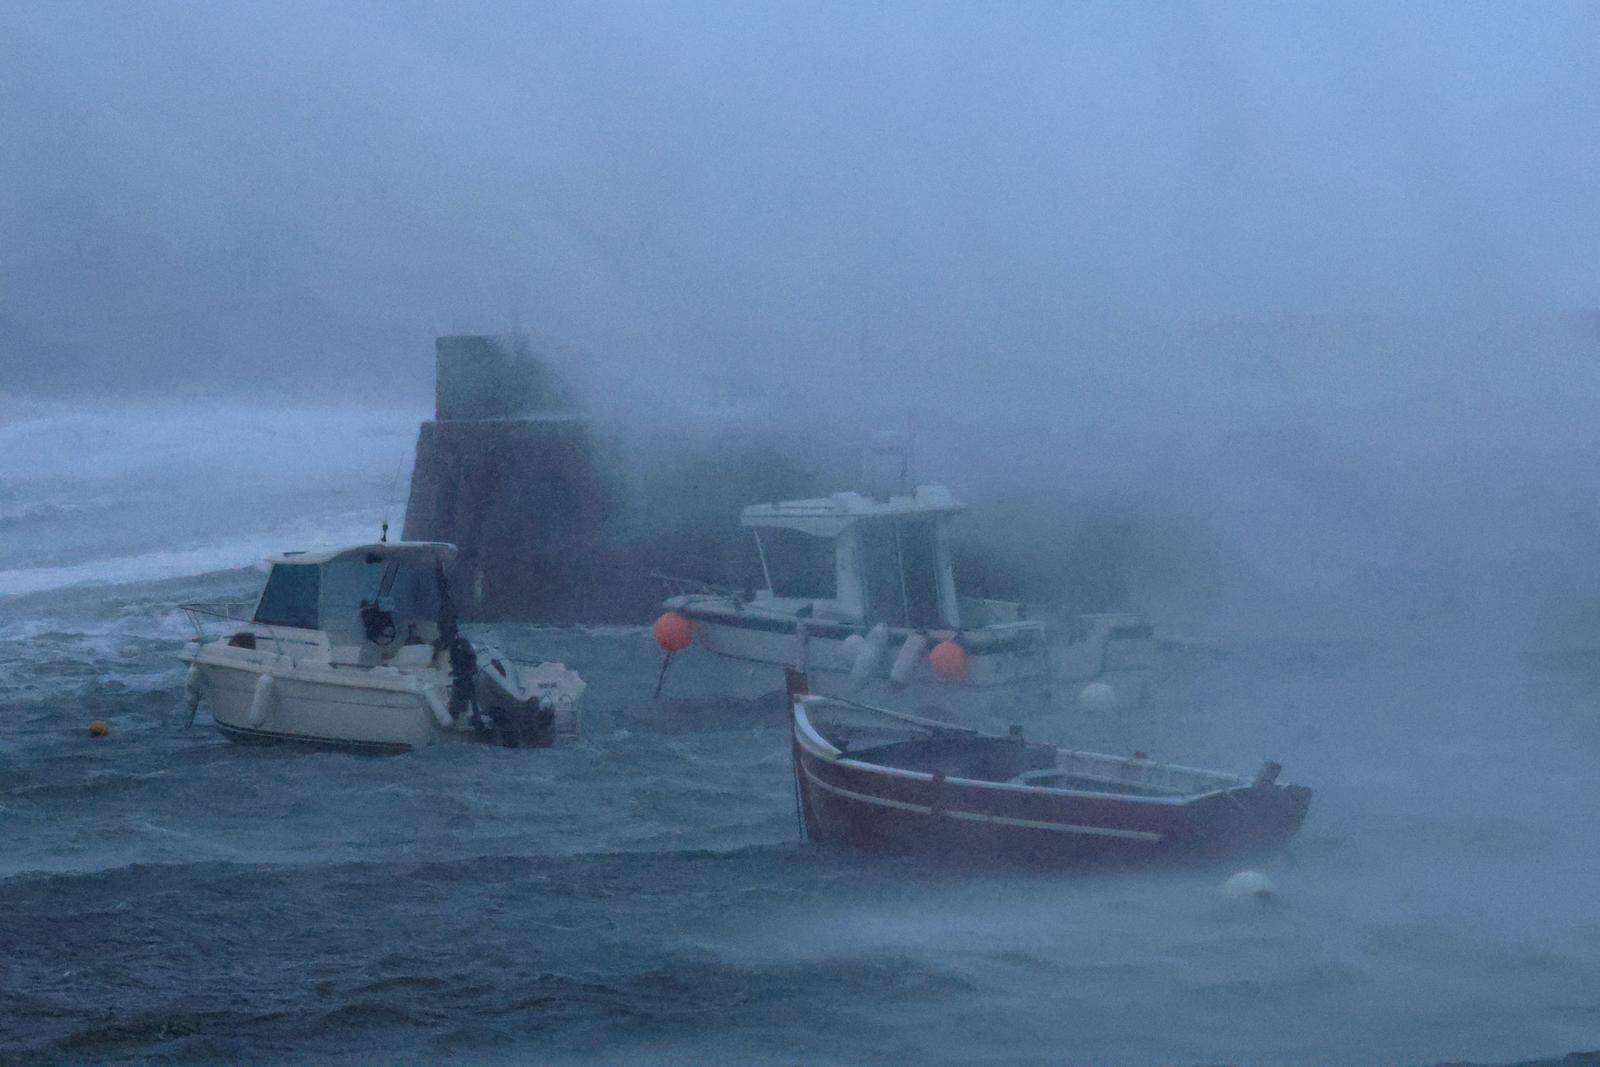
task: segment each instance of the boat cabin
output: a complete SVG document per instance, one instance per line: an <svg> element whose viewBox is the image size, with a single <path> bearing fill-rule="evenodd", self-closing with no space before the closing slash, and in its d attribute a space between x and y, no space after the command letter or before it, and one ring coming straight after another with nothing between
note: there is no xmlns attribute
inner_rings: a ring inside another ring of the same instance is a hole
<svg viewBox="0 0 1600 1067"><path fill-rule="evenodd" d="M880 623L907 629L960 630L963 609L955 587L946 525L965 508L942 486L920 486L912 494L876 500L856 493L838 493L829 497L749 506L742 513L742 524L753 529L767 588L755 600L773 610L868 625Z"/></svg>
<svg viewBox="0 0 1600 1067"><path fill-rule="evenodd" d="M288 552L268 558L269 574L251 620L260 627L281 627L324 632L331 646L375 646L381 650L433 644L444 629L454 625L454 613L443 568L457 554L454 545L434 542L383 542L333 550Z"/></svg>

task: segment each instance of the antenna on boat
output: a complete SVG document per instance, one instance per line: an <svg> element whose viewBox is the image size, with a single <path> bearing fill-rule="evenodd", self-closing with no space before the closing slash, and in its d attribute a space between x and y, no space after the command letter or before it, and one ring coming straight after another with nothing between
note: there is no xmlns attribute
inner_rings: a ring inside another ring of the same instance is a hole
<svg viewBox="0 0 1600 1067"><path fill-rule="evenodd" d="M398 492L398 482L410 454L409 449L405 449L392 477L386 501L386 509L390 516L397 502ZM387 516L382 523L383 536L379 539L382 543L386 543L389 524Z"/></svg>
<svg viewBox="0 0 1600 1067"><path fill-rule="evenodd" d="M863 487L872 495L887 498L894 495L904 495L910 493L909 476L910 440L907 431L880 430L872 433L864 459L865 474Z"/></svg>

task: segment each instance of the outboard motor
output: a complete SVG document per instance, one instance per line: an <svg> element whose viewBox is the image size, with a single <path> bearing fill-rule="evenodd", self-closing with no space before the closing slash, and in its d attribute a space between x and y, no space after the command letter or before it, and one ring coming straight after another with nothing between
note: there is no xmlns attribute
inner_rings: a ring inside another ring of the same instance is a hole
<svg viewBox="0 0 1600 1067"><path fill-rule="evenodd" d="M558 663L544 663L534 667L517 664L493 648L477 648L460 633L458 616L441 563L436 560L435 569L440 598L439 634L433 648L448 651L450 667L449 717L453 722L468 714L468 723L479 739L513 747L547 747L559 739L575 738L578 731L577 701L586 686L580 676Z"/></svg>
<svg viewBox="0 0 1600 1067"><path fill-rule="evenodd" d="M476 688L479 704L497 741L505 747L548 747L554 743L554 709L545 705L537 693L522 685L514 667L501 658L493 657L478 670Z"/></svg>
<svg viewBox="0 0 1600 1067"><path fill-rule="evenodd" d="M477 725L478 709L475 699L475 677L479 666L474 647L466 638L456 635L449 645L450 676L451 682L449 711L452 719L459 719L462 714L471 711L473 726Z"/></svg>
<svg viewBox="0 0 1600 1067"><path fill-rule="evenodd" d="M532 667L517 664L497 652L485 649L482 664L476 674L475 699L487 721L481 732L508 747L548 747L562 737L575 737L577 732L575 702L585 687L579 676L558 663L547 663Z"/></svg>

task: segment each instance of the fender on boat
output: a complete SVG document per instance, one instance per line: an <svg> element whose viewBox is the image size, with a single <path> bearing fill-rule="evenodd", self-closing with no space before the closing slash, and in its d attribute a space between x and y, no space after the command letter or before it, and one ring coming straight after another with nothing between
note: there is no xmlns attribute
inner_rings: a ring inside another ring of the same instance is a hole
<svg viewBox="0 0 1600 1067"><path fill-rule="evenodd" d="M865 686L878 669L886 650L889 636L887 626L880 621L870 629L864 638L854 644L852 664L849 677L852 690L858 690ZM845 644L849 649L852 643L848 638Z"/></svg>
<svg viewBox="0 0 1600 1067"><path fill-rule="evenodd" d="M186 675L185 686L186 710L192 714L196 711L205 694L206 683L204 673L200 670L199 663L191 663Z"/></svg>
<svg viewBox="0 0 1600 1067"><path fill-rule="evenodd" d="M927 637L920 633L911 633L898 652L890 672L890 680L896 686L903 687L910 682L912 674L927 648L928 642Z"/></svg>
<svg viewBox="0 0 1600 1067"><path fill-rule="evenodd" d="M448 729L453 725L453 720L450 714L447 702L441 692L433 688L423 687L421 691L425 703L431 712L436 722L441 728Z"/></svg>
<svg viewBox="0 0 1600 1067"><path fill-rule="evenodd" d="M274 698L275 678L269 673L263 673L257 681L248 714L248 724L252 727L260 727L269 715Z"/></svg>

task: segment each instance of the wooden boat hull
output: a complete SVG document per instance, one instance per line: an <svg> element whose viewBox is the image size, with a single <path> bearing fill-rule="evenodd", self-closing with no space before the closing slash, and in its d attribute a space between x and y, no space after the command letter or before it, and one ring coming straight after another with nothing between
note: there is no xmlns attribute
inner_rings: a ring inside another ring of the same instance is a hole
<svg viewBox="0 0 1600 1067"><path fill-rule="evenodd" d="M845 845L876 852L924 854L961 864L1000 861L1031 865L1092 861L1139 863L1259 856L1281 849L1300 828L1309 806L1310 790L1299 786L1243 785L1190 797L1121 796L952 778L906 771L829 755L798 716L792 741L797 797L806 836L813 842Z"/></svg>

